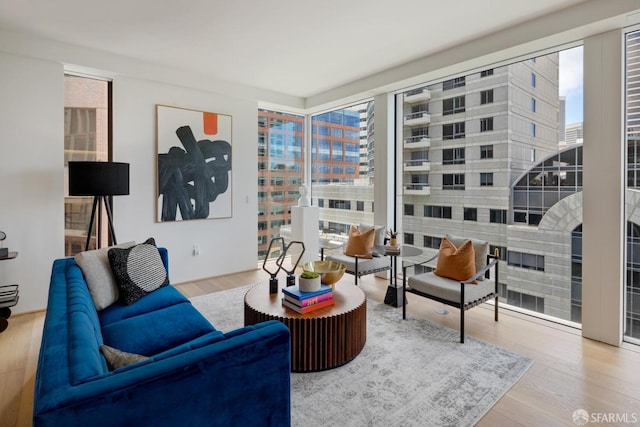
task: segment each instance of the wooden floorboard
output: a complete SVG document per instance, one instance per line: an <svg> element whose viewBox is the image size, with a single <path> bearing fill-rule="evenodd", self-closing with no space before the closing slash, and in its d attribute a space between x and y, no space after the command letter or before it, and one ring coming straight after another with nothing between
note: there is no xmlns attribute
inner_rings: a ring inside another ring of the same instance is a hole
<svg viewBox="0 0 640 427"><path fill-rule="evenodd" d="M582 409L592 412L635 414L640 422L640 348L626 344L622 347L615 347L582 338L579 330L555 323L532 318L523 314L501 309L499 322L493 322L493 307L486 304L468 311L465 317L467 335L496 345L533 359L535 363L531 368L479 422L478 426L574 426L572 415L575 410ZM34 380L44 318L43 311L11 316L9 328L0 335L0 427L25 427L31 425ZM175 285L185 296L192 297L255 283L269 279L266 272L258 269L250 271ZM460 312L450 307L448 315L437 314L436 310L441 304L409 294L408 313L458 330ZM388 282L384 279L367 276L361 279L360 286L371 300L383 302ZM353 284L353 276L346 275L342 280ZM398 308L398 322L402 322L401 308Z"/></svg>

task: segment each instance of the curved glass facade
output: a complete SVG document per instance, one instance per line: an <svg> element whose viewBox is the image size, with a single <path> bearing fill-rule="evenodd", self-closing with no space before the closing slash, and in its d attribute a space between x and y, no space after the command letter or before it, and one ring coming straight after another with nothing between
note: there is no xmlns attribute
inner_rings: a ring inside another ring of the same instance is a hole
<svg viewBox="0 0 640 427"><path fill-rule="evenodd" d="M525 223L531 225L538 225L544 215L551 207L564 198L576 193L582 191L582 160L583 152L581 143L567 147L557 153L549 156L526 172L518 179L512 189L513 201L513 223Z"/></svg>

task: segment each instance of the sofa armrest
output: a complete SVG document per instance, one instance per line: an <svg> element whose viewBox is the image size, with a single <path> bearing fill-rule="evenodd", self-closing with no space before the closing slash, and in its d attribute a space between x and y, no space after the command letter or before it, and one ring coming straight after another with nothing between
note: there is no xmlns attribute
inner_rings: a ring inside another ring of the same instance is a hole
<svg viewBox="0 0 640 427"><path fill-rule="evenodd" d="M87 425L96 426L121 425L209 425L290 425L290 341L289 330L281 322L271 321L256 327L243 328L236 333L228 334L226 339L147 364L120 373L116 370L101 378L56 393L52 396L40 396L40 410L34 413L34 426L61 425Z"/></svg>

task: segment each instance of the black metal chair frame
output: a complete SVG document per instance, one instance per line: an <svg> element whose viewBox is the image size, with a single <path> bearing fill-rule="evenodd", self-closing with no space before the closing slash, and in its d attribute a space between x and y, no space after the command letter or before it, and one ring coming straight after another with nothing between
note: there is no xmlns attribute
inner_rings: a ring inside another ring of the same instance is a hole
<svg viewBox="0 0 640 427"><path fill-rule="evenodd" d="M491 299L495 299L494 306L494 320L498 322L498 311L499 301L498 286L499 280L498 257L490 254L487 257L487 265L472 277L465 281L460 281L460 301L451 301L413 289L407 289L407 269L419 265L423 265L436 259L438 255L422 262L403 266L403 319L406 319L407 292L421 296L459 309L460 311L460 343L464 343L464 315L465 311L481 304ZM470 284L475 280L484 275L486 279L490 279L489 270L495 266L494 281L495 285L494 292L488 294L476 300L465 303L465 284Z"/></svg>

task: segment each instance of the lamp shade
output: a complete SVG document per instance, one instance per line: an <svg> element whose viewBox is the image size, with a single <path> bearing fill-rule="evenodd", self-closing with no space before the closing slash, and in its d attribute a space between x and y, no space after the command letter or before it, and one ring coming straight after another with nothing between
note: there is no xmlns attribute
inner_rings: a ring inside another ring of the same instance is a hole
<svg viewBox="0 0 640 427"><path fill-rule="evenodd" d="M129 195L129 163L105 162L81 161L71 161L68 163L69 181L69 195L74 196L98 196Z"/></svg>

